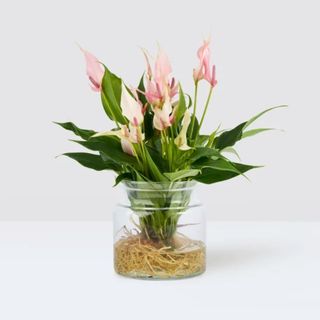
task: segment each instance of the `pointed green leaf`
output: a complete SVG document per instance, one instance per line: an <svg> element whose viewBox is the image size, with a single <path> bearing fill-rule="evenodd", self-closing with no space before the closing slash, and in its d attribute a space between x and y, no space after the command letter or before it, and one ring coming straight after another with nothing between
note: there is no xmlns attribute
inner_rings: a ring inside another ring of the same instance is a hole
<svg viewBox="0 0 320 320"><path fill-rule="evenodd" d="M148 165L151 174L155 180L161 182L168 181L166 177L162 174L157 166L150 155L148 150L149 149L145 148L146 158Z"/></svg>
<svg viewBox="0 0 320 320"><path fill-rule="evenodd" d="M144 115L144 122L143 124L144 128L145 140L147 140L151 139L154 135L154 130L155 132L153 125L153 115L150 111L149 108L149 106Z"/></svg>
<svg viewBox="0 0 320 320"><path fill-rule="evenodd" d="M242 174L238 170L233 164L233 163L225 159L218 159L216 160L207 158L203 158L197 161L198 162L193 163L192 168L202 169L205 168L209 168L217 170L234 172L238 174Z"/></svg>
<svg viewBox="0 0 320 320"><path fill-rule="evenodd" d="M196 142L195 146L198 147L204 147L208 141L209 137L208 135L199 135Z"/></svg>
<svg viewBox="0 0 320 320"><path fill-rule="evenodd" d="M222 152L225 153L229 153L234 155L240 160L241 160L239 155L237 151L232 147L227 147L223 149Z"/></svg>
<svg viewBox="0 0 320 320"><path fill-rule="evenodd" d="M253 136L262 132L273 130L276 130L272 128L256 128L258 129L254 129L243 132L242 137L242 139L245 138Z"/></svg>
<svg viewBox="0 0 320 320"><path fill-rule="evenodd" d="M194 178L196 180L201 183L210 184L214 183L219 182L233 178L239 175L239 174L239 173L231 171L226 171L214 168L208 168L210 167L202 169L201 174L200 174ZM232 163L235 168L242 174L243 174L249 170L256 168L258 168L258 166L247 165L238 163Z"/></svg>
<svg viewBox="0 0 320 320"><path fill-rule="evenodd" d="M217 134L220 128L221 124L210 134L210 135L208 139L208 142L206 146L208 147L212 147Z"/></svg>
<svg viewBox="0 0 320 320"><path fill-rule="evenodd" d="M192 163L204 157L205 158L215 157L218 158L222 157L218 150L212 148L201 147L194 149L193 153L190 155L188 163Z"/></svg>
<svg viewBox="0 0 320 320"><path fill-rule="evenodd" d="M103 161L99 155L96 155L88 153L64 153L63 155L75 160L82 165L88 168L90 168L98 171L105 170L113 170L113 168L107 163Z"/></svg>
<svg viewBox="0 0 320 320"><path fill-rule="evenodd" d="M103 152L104 156L108 158L118 164L127 165L136 165L137 163L136 158L125 153L122 149L121 144L118 138L113 136L100 136L98 137L94 137L87 141L73 141L91 150L96 151Z"/></svg>
<svg viewBox="0 0 320 320"><path fill-rule="evenodd" d="M95 131L86 129L81 129L71 122L59 123L61 122L55 122L53 123L57 124L67 130L71 131L78 136L80 136L82 139L87 140L96 133Z"/></svg>
<svg viewBox="0 0 320 320"><path fill-rule="evenodd" d="M121 90L122 80L114 74L105 66L105 72L102 81L101 100L105 111L110 119L114 121L122 124L126 124L127 122L126 118L123 116L121 106Z"/></svg>
<svg viewBox="0 0 320 320"><path fill-rule="evenodd" d="M259 113L258 114L247 121L243 129L243 130L247 128L250 125L256 120L266 113L270 111L275 109L287 107L287 105L281 105L273 107L272 107L265 110Z"/></svg>
<svg viewBox="0 0 320 320"><path fill-rule="evenodd" d="M133 180L133 176L132 173L128 172L124 172L126 173L123 173L117 176L115 182L114 186L116 186L121 182L124 180L131 180L129 181Z"/></svg>
<svg viewBox="0 0 320 320"><path fill-rule="evenodd" d="M242 131L246 124L246 122L244 122L239 125L231 130L223 132L222 134L215 139L215 143L214 144L216 148L220 150L230 146L233 146L236 142L240 140L242 135Z"/></svg>
<svg viewBox="0 0 320 320"><path fill-rule="evenodd" d="M242 123L236 127L231 130L223 132L222 134L215 139L213 144L216 148L220 150L230 146L232 146L243 137L243 131L256 120L263 115L268 112L275 109L279 108L288 107L285 105L282 105L270 108L269 108L261 112L247 121Z"/></svg>

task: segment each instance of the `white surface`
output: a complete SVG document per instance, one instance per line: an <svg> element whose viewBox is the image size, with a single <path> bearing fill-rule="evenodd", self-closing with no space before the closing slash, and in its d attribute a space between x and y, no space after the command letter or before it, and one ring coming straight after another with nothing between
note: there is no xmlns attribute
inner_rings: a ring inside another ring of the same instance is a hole
<svg viewBox="0 0 320 320"><path fill-rule="evenodd" d="M226 320L243 319L247 320L320 319L320 253L319 249L320 237L320 223L211 223L208 229L208 263L207 272L200 277L175 281L149 281L128 279L118 276L113 272L112 261L112 241L111 226L109 222L1 222L0 227L0 320L58 320L153 319L213 319Z"/></svg>
<svg viewBox="0 0 320 320"><path fill-rule="evenodd" d="M115 72L130 84L136 85L145 66L139 46L143 46L154 52L158 41L167 52L172 62L175 76L181 81L186 92L192 93L192 70L197 63L196 51L205 36L212 34L213 60L217 66L218 85L204 125L205 132L211 132L221 123L225 129L246 120L266 107L284 103L290 105L290 109L276 111L258 122L256 126L282 128L287 133L269 132L239 144L239 151L243 161L252 164L266 164L265 168L248 173L252 183L242 178L202 189L208 205L214 206L215 211L208 219L295 220L319 220L318 182L320 178L320 171L313 167L319 158L319 138L320 98L319 91L320 57L319 34L320 27L319 1L260 0L223 1L217 0L179 1L165 0L112 0L69 1L12 0L0 2L1 57L0 62L1 149L0 166L0 219L67 219L110 219L111 212L101 208L112 207L120 198L111 190L114 178L110 173L97 173L81 167L70 159L53 157L64 152L82 149L68 140L71 135L54 125L52 121L73 121L81 127L107 131L110 126L101 105L99 96L90 90L85 72L84 60L76 42L91 51ZM206 93L202 86L200 104Z"/></svg>

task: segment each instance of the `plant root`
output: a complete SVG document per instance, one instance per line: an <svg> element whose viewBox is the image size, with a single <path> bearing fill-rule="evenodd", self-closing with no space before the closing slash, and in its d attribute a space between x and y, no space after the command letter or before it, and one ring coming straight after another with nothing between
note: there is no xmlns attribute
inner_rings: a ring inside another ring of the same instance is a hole
<svg viewBox="0 0 320 320"><path fill-rule="evenodd" d="M163 279L188 277L200 274L205 271L205 244L201 241L191 240L190 238L178 233L172 239L173 246L164 245L162 242L155 242L144 237L141 233L137 234L128 233L117 241L114 246L114 263L115 271L120 274L125 276L139 278L146 278Z"/></svg>

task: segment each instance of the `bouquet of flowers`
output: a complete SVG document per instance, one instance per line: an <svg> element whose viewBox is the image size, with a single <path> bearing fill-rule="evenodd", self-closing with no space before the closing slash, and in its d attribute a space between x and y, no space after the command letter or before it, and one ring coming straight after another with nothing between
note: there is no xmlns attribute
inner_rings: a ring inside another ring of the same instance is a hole
<svg viewBox="0 0 320 320"><path fill-rule="evenodd" d="M181 83L174 78L168 57L163 50L159 49L154 61L144 49L143 52L146 62L146 68L137 87L129 86L93 55L81 48L86 60L87 74L92 90L99 94L105 113L115 123L114 127L104 132L82 129L70 122L56 124L82 138L74 141L91 152L64 153L64 155L75 160L84 166L96 170L113 170L116 174L116 184L121 182L127 185L135 181L156 191L157 196L146 196L146 189L128 193L132 208L139 208L139 219L135 223L140 243L147 241L159 249L159 243L174 250L179 218L189 203L190 193L183 191L173 193L169 190L177 190L176 185L189 184L193 181L210 184L226 180L241 175L257 166L231 161L227 156L228 152L236 154L234 145L240 140L271 129L269 128L250 128L253 122L265 113L282 106L270 108L243 122L231 129L224 130L219 127L206 134L201 131L212 96L217 84L215 65L211 63L210 42L205 40L197 52L198 64L193 70L194 92L192 97L184 92ZM208 95L203 107L198 105L198 88L200 84L208 85ZM150 208L154 208L146 214L140 214ZM159 262L154 262L153 268L159 266Z"/></svg>

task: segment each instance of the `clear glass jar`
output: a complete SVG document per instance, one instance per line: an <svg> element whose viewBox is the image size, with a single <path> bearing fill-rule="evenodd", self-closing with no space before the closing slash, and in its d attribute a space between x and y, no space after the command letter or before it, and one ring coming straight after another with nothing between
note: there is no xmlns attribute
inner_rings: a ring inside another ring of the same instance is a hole
<svg viewBox="0 0 320 320"><path fill-rule="evenodd" d="M205 217L201 205L194 200L194 190L196 182L192 181L168 183L138 182L127 181L122 184L126 192L126 202L119 204L113 218L114 226L114 267L116 272L121 275L136 278L166 279L183 278L199 275L205 271Z"/></svg>

